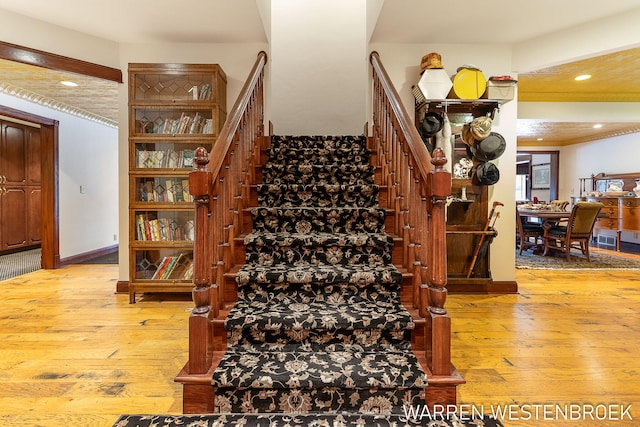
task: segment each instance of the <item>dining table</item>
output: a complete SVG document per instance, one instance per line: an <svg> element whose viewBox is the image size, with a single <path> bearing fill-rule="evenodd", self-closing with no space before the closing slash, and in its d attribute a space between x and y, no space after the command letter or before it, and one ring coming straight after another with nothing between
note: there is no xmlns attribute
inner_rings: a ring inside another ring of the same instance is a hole
<svg viewBox="0 0 640 427"><path fill-rule="evenodd" d="M541 222L550 221L556 221L563 219L568 219L572 212L564 210L544 209L538 209L518 208L518 212L520 216L530 218L537 218L541 220Z"/></svg>
<svg viewBox="0 0 640 427"><path fill-rule="evenodd" d="M517 208L518 213L521 217L525 217L534 222L539 222L543 228L553 225L563 220L567 220L571 215L571 210L562 210L543 208ZM543 254L543 245L541 245L532 253L537 254ZM601 210L597 217L601 218L606 217L606 213Z"/></svg>
<svg viewBox="0 0 640 427"><path fill-rule="evenodd" d="M554 224L558 223L559 221L568 219L571 215L571 211L555 209L541 208L518 208L517 210L519 215L526 218L530 221L538 223L545 229L545 225L549 227ZM541 242L536 249L532 252L537 255L542 255L544 251L544 246Z"/></svg>

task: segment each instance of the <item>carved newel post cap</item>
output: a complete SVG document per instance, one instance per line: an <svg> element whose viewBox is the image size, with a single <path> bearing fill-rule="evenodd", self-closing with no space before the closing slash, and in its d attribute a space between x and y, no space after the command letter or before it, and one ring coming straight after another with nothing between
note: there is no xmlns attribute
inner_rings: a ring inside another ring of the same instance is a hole
<svg viewBox="0 0 640 427"><path fill-rule="evenodd" d="M195 150L194 157L194 162L197 167L198 168L202 168L208 164L209 162L209 154L205 147L200 146Z"/></svg>

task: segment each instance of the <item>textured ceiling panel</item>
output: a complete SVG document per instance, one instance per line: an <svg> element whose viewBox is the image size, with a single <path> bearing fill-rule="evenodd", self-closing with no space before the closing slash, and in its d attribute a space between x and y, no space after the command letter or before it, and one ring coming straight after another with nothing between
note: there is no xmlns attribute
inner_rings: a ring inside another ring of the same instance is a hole
<svg viewBox="0 0 640 427"><path fill-rule="evenodd" d="M0 60L0 90L8 94L62 111L113 126L117 126L118 112L118 83L90 77L62 72L5 60ZM59 83L66 80L71 81L79 85L76 87L69 87Z"/></svg>

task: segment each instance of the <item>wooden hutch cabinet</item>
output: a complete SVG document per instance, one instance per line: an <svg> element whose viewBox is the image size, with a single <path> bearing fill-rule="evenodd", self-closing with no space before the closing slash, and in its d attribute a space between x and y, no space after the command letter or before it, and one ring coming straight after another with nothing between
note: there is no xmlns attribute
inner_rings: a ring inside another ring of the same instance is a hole
<svg viewBox="0 0 640 427"><path fill-rule="evenodd" d="M480 184L473 178L457 178L452 175L452 199L447 208L447 226L446 230L447 242L447 288L454 292L487 292L493 282L490 269L490 247L477 260L471 276L467 277L473 261L475 251L483 234L485 234L485 239L492 239L496 233L483 231L489 216L488 201L488 187ZM415 112L415 123L419 124L427 112L446 113L452 122L470 122L473 118L487 115L493 118L502 101L488 99L466 100L458 99L432 100L424 99L415 88L413 92L416 99ZM465 145L458 134L455 139L452 156L452 165L456 164L462 157L468 157ZM462 200L463 187L466 194L466 200Z"/></svg>
<svg viewBox="0 0 640 427"><path fill-rule="evenodd" d="M188 186L188 174L192 169L195 149L201 145L210 151L226 118L226 75L217 64L150 64L134 63L129 65L129 254L130 259L129 288L130 302L135 303L136 293L151 292L191 292L193 271L194 205Z"/></svg>
<svg viewBox="0 0 640 427"><path fill-rule="evenodd" d="M598 238L601 230L613 230L616 234L616 249L620 252L621 244L621 232L627 232L640 233L640 197L637 197L632 191L640 177L640 173L605 174L601 173L590 178L592 191L588 194L573 199L573 201L582 200L600 202L605 204L601 212L605 214L605 217L599 218L594 226L594 238ZM610 182L614 181L621 185L623 195L613 195L607 191ZM588 192L584 189L580 191Z"/></svg>

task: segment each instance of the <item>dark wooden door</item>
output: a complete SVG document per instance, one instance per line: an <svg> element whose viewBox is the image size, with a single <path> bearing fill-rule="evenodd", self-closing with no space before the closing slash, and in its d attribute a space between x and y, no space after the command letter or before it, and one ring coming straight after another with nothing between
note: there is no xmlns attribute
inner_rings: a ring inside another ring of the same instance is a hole
<svg viewBox="0 0 640 427"><path fill-rule="evenodd" d="M39 129L17 123L1 121L0 138L0 180L2 184L0 207L0 251L19 249L25 247L38 245L41 240L41 177L40 154L41 143Z"/></svg>

